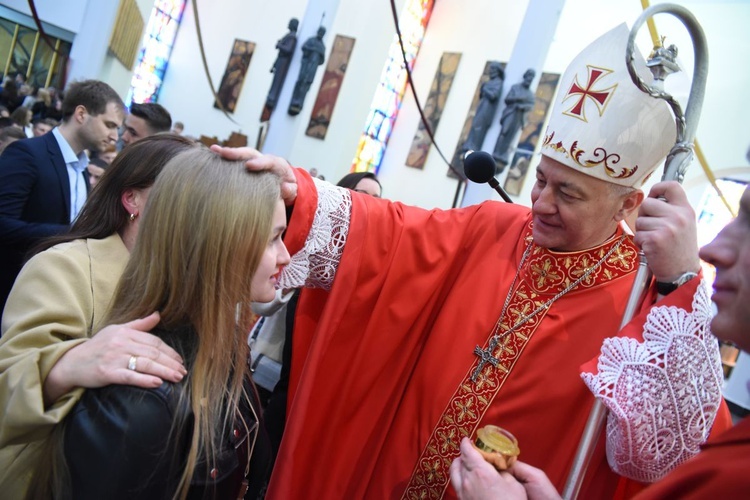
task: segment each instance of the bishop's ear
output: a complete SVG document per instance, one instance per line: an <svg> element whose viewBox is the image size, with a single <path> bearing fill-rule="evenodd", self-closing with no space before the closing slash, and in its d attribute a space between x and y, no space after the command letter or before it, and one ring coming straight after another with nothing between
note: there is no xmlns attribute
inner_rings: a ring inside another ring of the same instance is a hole
<svg viewBox="0 0 750 500"><path fill-rule="evenodd" d="M645 196L643 191L639 189L635 189L622 196L620 208L616 213L615 218L617 222L628 219L632 217L636 217L638 209L643 201Z"/></svg>

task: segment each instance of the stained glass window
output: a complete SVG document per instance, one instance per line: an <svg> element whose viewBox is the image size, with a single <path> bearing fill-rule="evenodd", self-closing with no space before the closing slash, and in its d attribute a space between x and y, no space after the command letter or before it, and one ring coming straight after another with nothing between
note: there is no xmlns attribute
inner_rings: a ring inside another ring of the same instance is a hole
<svg viewBox="0 0 750 500"><path fill-rule="evenodd" d="M177 32L184 10L186 0L157 0L151 13L144 35L142 47L139 53L126 104L128 105L132 102L143 103L156 101L164 76Z"/></svg>
<svg viewBox="0 0 750 500"><path fill-rule="evenodd" d="M407 75L397 35L389 48L389 53L381 75L381 80L376 91L351 170L355 172L368 171L378 173L391 132L399 110L407 83ZM411 71L422 42L435 0L409 0L399 18L400 28L408 65Z"/></svg>

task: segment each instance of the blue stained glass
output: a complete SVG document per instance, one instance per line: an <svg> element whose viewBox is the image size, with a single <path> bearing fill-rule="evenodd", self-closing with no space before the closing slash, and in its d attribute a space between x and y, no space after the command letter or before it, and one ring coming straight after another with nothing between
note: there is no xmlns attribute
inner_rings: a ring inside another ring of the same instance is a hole
<svg viewBox="0 0 750 500"><path fill-rule="evenodd" d="M168 63L174 42L184 11L186 0L156 0L149 19L143 38L143 46L139 53L126 104L128 105L132 102L156 102Z"/></svg>
<svg viewBox="0 0 750 500"><path fill-rule="evenodd" d="M388 56L381 74L381 81L376 90L365 126L351 170L356 172L361 171L371 171L377 173L380 167L401 103L407 82L407 76L397 35L389 48ZM402 11L399 20L407 63L412 69L421 44L435 0L410 0Z"/></svg>

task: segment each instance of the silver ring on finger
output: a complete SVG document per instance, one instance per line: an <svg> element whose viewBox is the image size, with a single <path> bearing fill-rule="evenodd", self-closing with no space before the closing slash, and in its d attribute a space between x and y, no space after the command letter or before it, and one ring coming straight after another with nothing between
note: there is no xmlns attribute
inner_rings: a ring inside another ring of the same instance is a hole
<svg viewBox="0 0 750 500"><path fill-rule="evenodd" d="M127 368L133 371L137 371L137 357L135 356L130 356L130 357Z"/></svg>

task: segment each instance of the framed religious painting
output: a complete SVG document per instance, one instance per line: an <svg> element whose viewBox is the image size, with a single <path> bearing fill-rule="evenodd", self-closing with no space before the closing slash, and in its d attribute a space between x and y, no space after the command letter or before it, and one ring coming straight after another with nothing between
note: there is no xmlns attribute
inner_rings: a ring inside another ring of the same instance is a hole
<svg viewBox="0 0 750 500"><path fill-rule="evenodd" d="M428 97L424 104L423 111L430 130L434 133L438 125L461 58L461 54L446 52L442 55L430 89ZM423 169L432 142L424 123L420 120L406 160L406 166Z"/></svg>
<svg viewBox="0 0 750 500"><path fill-rule="evenodd" d="M306 132L308 136L320 139L325 138L333 113L353 48L355 42L355 38L337 35L334 42L326 67L318 94L316 98Z"/></svg>
<svg viewBox="0 0 750 500"><path fill-rule="evenodd" d="M244 81L256 44L252 42L235 39L229 59L217 93L218 102L214 102L214 107L218 109L223 109L227 112L234 113Z"/></svg>

